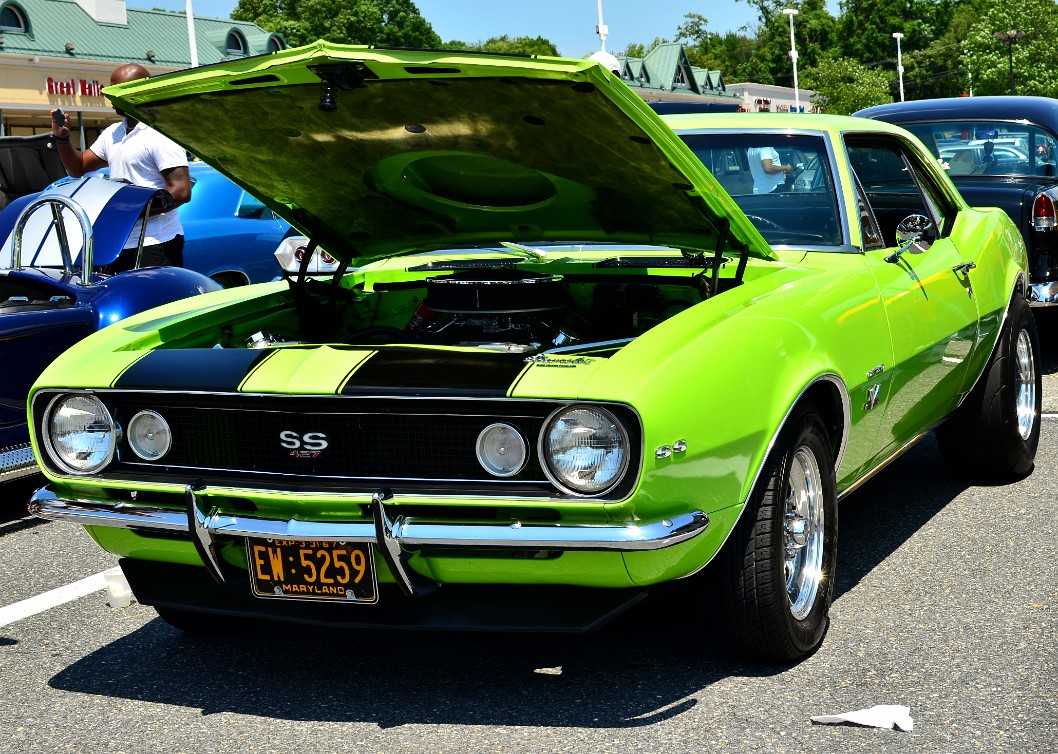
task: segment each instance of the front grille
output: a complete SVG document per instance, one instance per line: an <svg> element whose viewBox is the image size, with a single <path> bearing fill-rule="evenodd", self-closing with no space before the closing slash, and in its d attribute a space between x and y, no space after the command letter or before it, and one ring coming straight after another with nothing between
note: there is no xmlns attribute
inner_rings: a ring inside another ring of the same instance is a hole
<svg viewBox="0 0 1058 754"><path fill-rule="evenodd" d="M166 465L238 471L362 478L479 480L491 478L475 459L475 441L482 430L494 421L494 417L408 414L367 415L358 413L293 413L273 411L226 409L205 410L168 406L154 407L170 425L174 439L172 449L163 461ZM521 416L516 422L525 436L535 438L540 430L541 419ZM531 478L544 479L538 468L526 470ZM121 412L131 418L136 409L132 405ZM122 453L122 460L131 460L128 453Z"/></svg>
<svg viewBox="0 0 1058 754"><path fill-rule="evenodd" d="M138 411L150 410L162 415L171 428L172 448L160 461L146 462L133 452L127 438L120 440L114 462L100 475L106 480L166 482L183 486L198 479L211 486L294 491L329 491L360 494L387 487L397 494L492 496L524 496L555 499L568 497L549 481L538 460L537 441L547 417L566 403L535 400L469 398L398 398L337 395L309 396L221 393L178 393L150 390L104 390L92 392L106 405L116 423L125 429ZM528 441L530 458L523 471L509 478L492 477L476 460L476 439L484 428L499 421L514 425ZM609 404L629 432L632 459L639 459L642 433L637 417L628 407ZM624 499L639 475L635 460L622 483L598 500ZM42 392L34 402L34 419L39 432L49 397Z"/></svg>

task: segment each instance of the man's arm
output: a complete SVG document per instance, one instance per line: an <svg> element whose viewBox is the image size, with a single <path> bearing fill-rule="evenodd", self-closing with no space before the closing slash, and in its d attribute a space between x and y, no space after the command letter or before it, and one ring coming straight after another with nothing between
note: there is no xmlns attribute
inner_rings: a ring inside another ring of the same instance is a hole
<svg viewBox="0 0 1058 754"><path fill-rule="evenodd" d="M104 167L108 164L88 148L82 152L72 146L68 123L60 124L56 121L58 109L51 111L53 131L55 139L57 153L68 174L74 178L78 178L91 171Z"/></svg>
<svg viewBox="0 0 1058 754"><path fill-rule="evenodd" d="M189 168L185 165L162 170L161 174L167 184L165 189L171 197L172 201L155 202L151 209L150 214L155 215L174 210L182 204L190 201L192 185L190 179Z"/></svg>
<svg viewBox="0 0 1058 754"><path fill-rule="evenodd" d="M769 158L761 159L762 167L764 172L769 174L782 173L788 173L793 170L793 166L780 164Z"/></svg>

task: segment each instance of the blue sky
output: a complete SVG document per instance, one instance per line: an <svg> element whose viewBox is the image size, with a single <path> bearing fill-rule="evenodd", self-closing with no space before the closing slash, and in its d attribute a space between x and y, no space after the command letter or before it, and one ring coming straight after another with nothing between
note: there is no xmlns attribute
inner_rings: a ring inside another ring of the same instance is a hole
<svg viewBox="0 0 1058 754"><path fill-rule="evenodd" d="M473 44L500 35L544 37L556 44L562 56L583 57L600 48L595 31L598 18L598 0L529 0L525 3L506 0L414 0L420 12L444 41L456 39ZM709 2L654 0L603 0L604 21L610 29L606 47L610 51L623 51L631 41L648 45L657 37L672 39L686 12L698 12L706 17L712 30L719 32L733 31L756 22L756 11L743 0L713 0ZM227 18L236 5L236 0L193 0L194 15L218 18ZM128 7L157 8L181 11L185 10L185 0L127 0Z"/></svg>

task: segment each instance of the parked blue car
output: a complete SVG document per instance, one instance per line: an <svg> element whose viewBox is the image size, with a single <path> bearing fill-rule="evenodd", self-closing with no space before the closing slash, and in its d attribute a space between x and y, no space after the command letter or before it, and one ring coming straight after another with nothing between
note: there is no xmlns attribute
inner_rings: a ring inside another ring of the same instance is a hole
<svg viewBox="0 0 1058 754"><path fill-rule="evenodd" d="M56 356L92 332L141 311L193 295L221 289L219 284L202 273L182 268L144 268L107 276L92 270L115 261L138 218L147 211L156 191L90 176L13 200L0 214L0 334L0 483L37 471L29 443L25 404L30 385ZM263 257L275 270L274 247Z"/></svg>
<svg viewBox="0 0 1058 754"><path fill-rule="evenodd" d="M1001 207L1022 232L1029 254L1030 303L1035 306L1058 306L1058 142L1058 99L1030 96L978 96L901 102L876 106L859 111L855 115L886 121L910 130L923 141L944 164L950 177L968 203L974 206Z"/></svg>
<svg viewBox="0 0 1058 754"><path fill-rule="evenodd" d="M178 209L185 236L184 267L203 273L226 288L273 280L281 271L273 254L291 226L259 201L207 164L193 161L189 167L193 182L192 200Z"/></svg>

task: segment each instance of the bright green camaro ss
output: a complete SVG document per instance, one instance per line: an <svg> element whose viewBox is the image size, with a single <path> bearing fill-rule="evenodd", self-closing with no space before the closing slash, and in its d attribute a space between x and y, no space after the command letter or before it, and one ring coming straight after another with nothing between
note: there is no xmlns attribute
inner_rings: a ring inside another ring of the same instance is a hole
<svg viewBox="0 0 1058 754"><path fill-rule="evenodd" d="M933 428L945 458L956 470L1003 479L1030 473L1039 436L1041 392L1037 333L1025 299L1025 253L1020 235L1002 211L970 209L918 140L878 121L804 115L684 115L662 120L619 80L589 61L371 49L321 44L108 88L110 99L227 173L343 264L333 279L298 278L195 297L113 325L75 346L44 373L30 395L34 447L50 483L30 503L40 517L83 523L101 547L117 555L138 600L181 629L205 631L235 615L365 626L589 629L638 601L652 585L692 576L746 651L761 658L794 661L818 647L827 623L837 559L837 502Z"/></svg>

